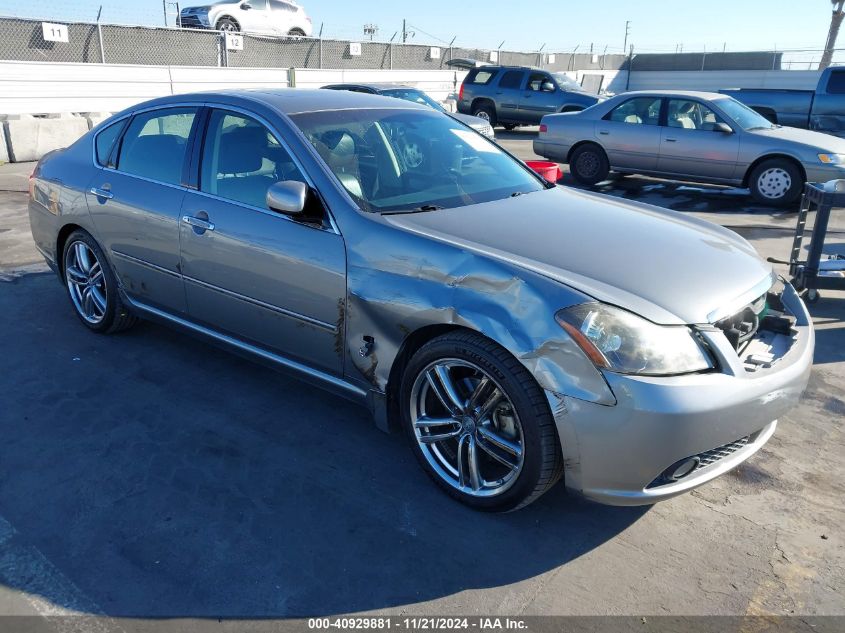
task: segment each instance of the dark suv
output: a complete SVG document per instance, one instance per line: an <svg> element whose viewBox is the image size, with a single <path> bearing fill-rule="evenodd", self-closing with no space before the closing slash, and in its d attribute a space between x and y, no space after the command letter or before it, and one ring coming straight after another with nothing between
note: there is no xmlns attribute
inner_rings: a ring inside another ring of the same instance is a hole
<svg viewBox="0 0 845 633"><path fill-rule="evenodd" d="M471 70L461 85L458 102L458 111L486 119L494 126L501 125L508 129L521 125L536 125L545 114L582 110L598 102L599 96L588 92L563 72L554 72L524 67L483 66Z"/></svg>

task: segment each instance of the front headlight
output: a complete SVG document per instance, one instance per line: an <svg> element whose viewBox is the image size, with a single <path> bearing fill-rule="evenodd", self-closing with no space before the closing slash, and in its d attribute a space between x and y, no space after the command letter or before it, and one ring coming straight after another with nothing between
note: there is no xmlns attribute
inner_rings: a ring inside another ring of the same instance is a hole
<svg viewBox="0 0 845 633"><path fill-rule="evenodd" d="M673 375L701 371L713 368L714 363L694 333L687 326L660 326L619 308L599 303L587 303L559 311L555 316L556 320L572 337L595 365L618 373L648 375Z"/></svg>
<svg viewBox="0 0 845 633"><path fill-rule="evenodd" d="M823 163L828 164L841 165L845 164L845 154L834 154L820 153L817 158Z"/></svg>

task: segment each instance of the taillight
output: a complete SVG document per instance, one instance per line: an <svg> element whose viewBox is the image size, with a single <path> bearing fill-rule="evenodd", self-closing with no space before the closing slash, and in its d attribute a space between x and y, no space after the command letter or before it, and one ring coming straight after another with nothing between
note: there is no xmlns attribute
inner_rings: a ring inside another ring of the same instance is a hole
<svg viewBox="0 0 845 633"><path fill-rule="evenodd" d="M540 133L546 133L548 130L548 128L546 124L541 124L539 130Z"/></svg>
<svg viewBox="0 0 845 633"><path fill-rule="evenodd" d="M463 100L464 92L464 85L462 82L459 92L459 101L461 101Z"/></svg>
<svg viewBox="0 0 845 633"><path fill-rule="evenodd" d="M34 199L35 183L35 168L30 175L28 180L28 184L29 194L30 198Z"/></svg>

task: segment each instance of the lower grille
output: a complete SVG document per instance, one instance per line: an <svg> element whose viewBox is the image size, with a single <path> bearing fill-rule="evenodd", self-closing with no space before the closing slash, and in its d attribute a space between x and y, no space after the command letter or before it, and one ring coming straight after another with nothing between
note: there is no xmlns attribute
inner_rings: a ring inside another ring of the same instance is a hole
<svg viewBox="0 0 845 633"><path fill-rule="evenodd" d="M714 464L728 457L746 446L751 440L751 436L746 436L737 440L701 453L687 457L677 462L668 468L659 476L647 486L647 489L678 482L688 477L698 471ZM683 475L683 477L676 478L671 475L677 471L679 465L690 461L695 459L695 466Z"/></svg>
<svg viewBox="0 0 845 633"><path fill-rule="evenodd" d="M195 28L200 29L205 27L200 20L195 16L187 15L183 15L179 17L179 22L178 26L182 28Z"/></svg>

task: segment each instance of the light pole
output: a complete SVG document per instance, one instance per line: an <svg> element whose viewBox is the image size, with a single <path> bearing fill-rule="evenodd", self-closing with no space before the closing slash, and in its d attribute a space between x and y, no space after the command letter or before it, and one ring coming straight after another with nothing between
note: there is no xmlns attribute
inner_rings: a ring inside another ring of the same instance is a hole
<svg viewBox="0 0 845 633"><path fill-rule="evenodd" d="M626 21L625 26L625 33L623 47L623 51L627 51L627 43L630 32L630 26L631 22L630 21Z"/></svg>

